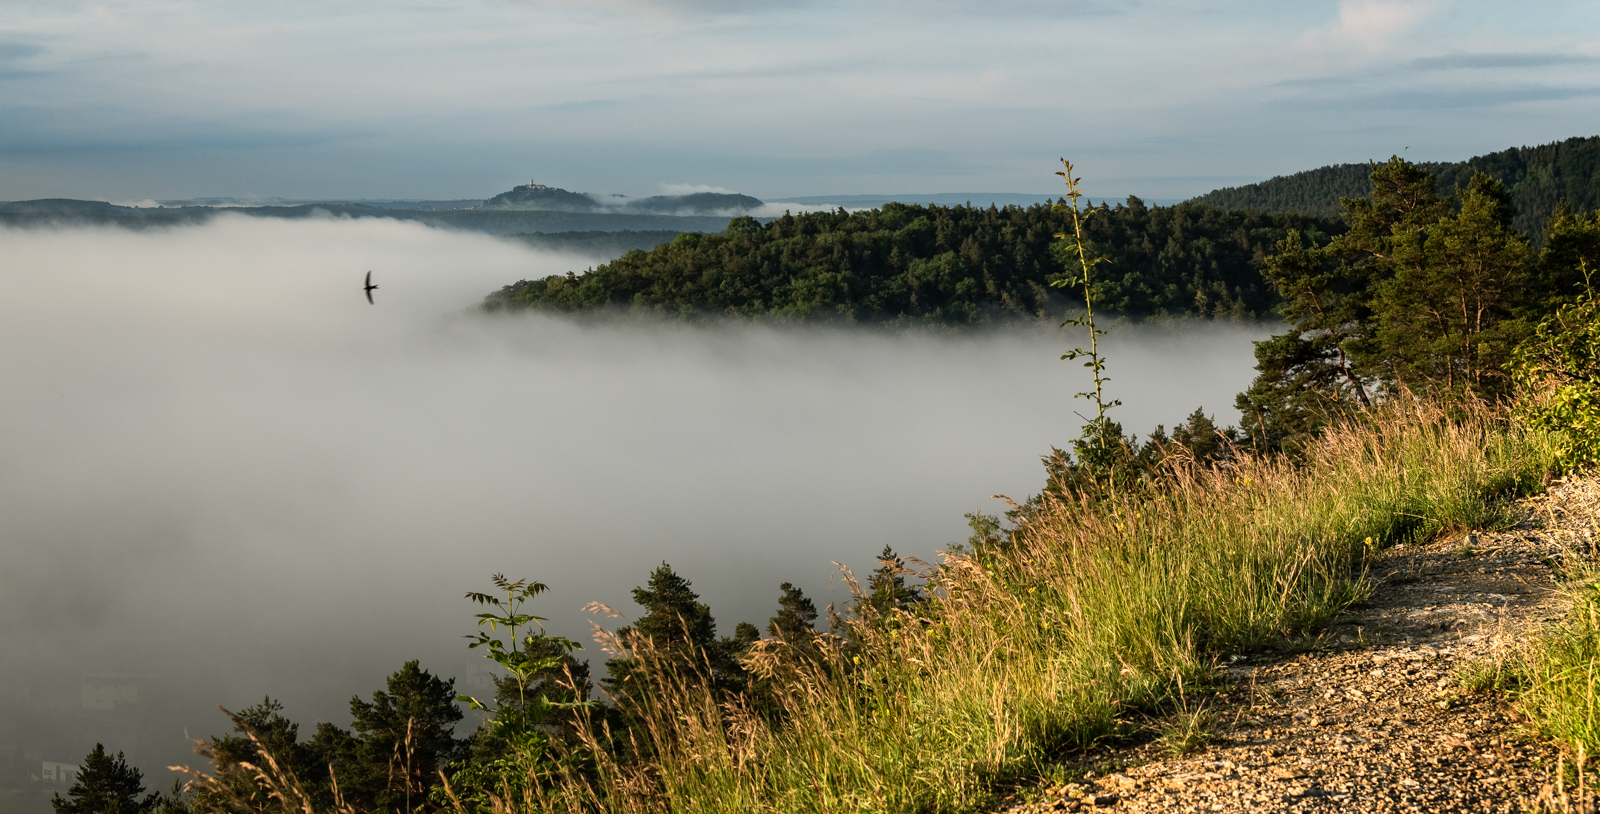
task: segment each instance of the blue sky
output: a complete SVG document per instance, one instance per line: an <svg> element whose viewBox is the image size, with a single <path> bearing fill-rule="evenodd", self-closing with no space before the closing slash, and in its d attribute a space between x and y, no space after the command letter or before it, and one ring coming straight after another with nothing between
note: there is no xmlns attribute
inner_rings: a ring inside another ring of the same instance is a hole
<svg viewBox="0 0 1600 814"><path fill-rule="evenodd" d="M685 183L741 191L769 200L822 194L987 191L1052 193L1057 156L1077 160L1092 194L1171 198L1330 163L1387 158L1448 159L1600 132L1600 3L1418 0L1051 0L785 0L513 0L281 2L0 2L0 201L53 196L121 200L202 196L482 198L531 179L572 189L642 195Z"/></svg>

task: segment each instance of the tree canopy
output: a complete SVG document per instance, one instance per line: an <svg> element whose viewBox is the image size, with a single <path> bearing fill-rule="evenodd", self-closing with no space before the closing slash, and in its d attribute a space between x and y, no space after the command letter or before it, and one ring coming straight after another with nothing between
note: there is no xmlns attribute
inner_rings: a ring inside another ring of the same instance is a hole
<svg viewBox="0 0 1600 814"><path fill-rule="evenodd" d="M1466 395L1496 399L1511 392L1508 368L1514 347L1529 336L1541 317L1577 296L1582 266L1600 261L1600 221L1559 206L1549 222L1543 253L1535 251L1528 237L1517 229L1512 197L1500 181L1478 172L1455 196L1439 196L1437 178L1423 168L1396 157L1371 169L1371 194L1343 201L1350 229L1324 245L1312 245L1292 232L1267 263L1268 275L1284 299L1283 314L1291 329L1256 345L1258 377L1237 402L1248 436L1267 447L1293 447L1333 417L1400 390L1447 397Z"/></svg>
<svg viewBox="0 0 1600 814"><path fill-rule="evenodd" d="M129 765L120 750L114 757L109 755L102 744L98 743L87 756L65 798L56 793L51 801L55 814L144 814L154 809L160 798L159 794L144 796L143 776L139 770Z"/></svg>
<svg viewBox="0 0 1600 814"><path fill-rule="evenodd" d="M1580 137L1533 147L1513 148L1457 162L1422 163L1414 165L1435 177L1436 191L1446 194L1469 185L1479 172L1501 182L1515 211L1511 227L1538 238L1563 202L1585 211L1600 207L1600 137ZM1366 197L1372 190L1370 179L1373 168L1370 164L1339 164L1278 177L1263 182L1215 190L1191 201L1230 210L1240 209L1261 212L1294 212L1333 218L1344 213L1342 199Z"/></svg>
<svg viewBox="0 0 1600 814"><path fill-rule="evenodd" d="M633 251L586 272L519 281L485 298L488 311L514 311L533 308L567 312L649 314L692 319L706 316L887 325L969 326L1021 320L1054 320L1081 300L1081 285L1052 290L1050 284L1068 277L1064 249L1054 236L1067 227L1063 214L1047 206L990 208L888 204L872 211L789 214L766 223L735 217L723 234L685 233L649 251ZM1086 238L1106 261L1095 279L1095 302L1111 312L1140 315L1183 315L1251 319L1271 313L1277 297L1263 277L1267 250L1294 229L1316 244L1344 229L1333 219L1226 212L1206 206L1149 207L1135 197L1123 204L1103 209L1087 222Z"/></svg>

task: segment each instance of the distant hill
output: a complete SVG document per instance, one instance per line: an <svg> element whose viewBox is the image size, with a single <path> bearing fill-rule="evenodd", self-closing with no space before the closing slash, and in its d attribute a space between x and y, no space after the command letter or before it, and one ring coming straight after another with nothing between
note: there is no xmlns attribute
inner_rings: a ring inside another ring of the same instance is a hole
<svg viewBox="0 0 1600 814"><path fill-rule="evenodd" d="M1467 184L1474 172L1481 171L1503 182L1511 194L1518 213L1513 225L1538 239L1559 200L1565 199L1575 210L1584 211L1600 208L1600 137L1581 137L1535 147L1514 148L1454 163L1442 162L1417 164L1438 176L1440 193L1447 194ZM1274 178L1260 183L1220 189L1191 200L1227 210L1293 213L1332 218L1342 214L1341 197L1364 197L1372 191L1367 164L1340 164Z"/></svg>
<svg viewBox="0 0 1600 814"><path fill-rule="evenodd" d="M497 195L483 202L484 209L516 209L579 212L595 212L601 209L599 203L590 195L537 184L528 184Z"/></svg>
<svg viewBox="0 0 1600 814"><path fill-rule="evenodd" d="M763 205L761 200L743 194L706 192L675 196L655 196L632 200L601 200L598 196L530 183L499 194L483 202L482 210L519 210L585 213L623 213L648 215L729 216L748 213Z"/></svg>
<svg viewBox="0 0 1600 814"><path fill-rule="evenodd" d="M478 208L485 202L481 199L413 200L370 199L288 199L275 197L258 198L210 197L157 201L161 206L169 208L194 207L209 207L226 208L274 206L326 205L338 205L361 206L376 209L409 210L445 210Z"/></svg>
<svg viewBox="0 0 1600 814"><path fill-rule="evenodd" d="M115 205L108 202L52 198L0 203L0 214L15 214L19 215L38 214L54 214L87 216L104 215L113 215L122 210L139 211L150 211Z"/></svg>
<svg viewBox="0 0 1600 814"><path fill-rule="evenodd" d="M206 222L220 215L296 219L320 217L381 218L416 221L439 227L501 235L562 232L722 232L729 224L729 216L685 216L623 212L616 210L574 212L534 209L500 208L413 210L380 208L363 204L306 204L291 206L225 207L192 206L174 207L126 207L105 202L64 199L44 199L0 204L0 224L16 226L87 223L112 224L130 228L147 228Z"/></svg>
<svg viewBox="0 0 1600 814"><path fill-rule="evenodd" d="M750 212L763 205L762 201L751 196L733 193L720 193L705 192L679 196L655 196L627 202L623 207L625 211L660 214L682 214L701 215L726 213L739 214Z"/></svg>

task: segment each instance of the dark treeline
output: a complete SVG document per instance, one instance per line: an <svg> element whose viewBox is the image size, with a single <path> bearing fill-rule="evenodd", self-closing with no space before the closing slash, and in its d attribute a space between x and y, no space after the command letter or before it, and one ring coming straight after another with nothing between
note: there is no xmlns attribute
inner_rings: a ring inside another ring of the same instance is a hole
<svg viewBox="0 0 1600 814"><path fill-rule="evenodd" d="M1466 187L1477 172L1502 183L1516 212L1512 224L1517 230L1539 237L1559 202L1565 199L1571 207L1585 211L1600 206L1600 137L1581 137L1534 147L1518 147L1457 162L1420 163L1415 166L1435 176L1438 194L1447 195ZM1343 198L1364 198L1373 190L1369 178L1374 166L1367 164L1340 164L1273 178L1265 182L1216 190L1191 201L1230 210L1241 209L1259 212L1295 212L1324 217L1338 217L1344 213Z"/></svg>
<svg viewBox="0 0 1600 814"><path fill-rule="evenodd" d="M750 652L760 641L805 649L834 634L816 630L821 613L801 589L788 582L778 585L776 611L763 628L740 621L729 635L719 635L717 621L688 580L663 561L632 594L640 614L611 637L617 645L596 687L589 663L572 655L577 643L538 630L503 643L512 649L495 660L527 669L494 678L495 696L479 701L457 693L454 680L439 677L409 660L367 698L351 697L349 729L323 721L306 731L271 697L232 713L232 732L201 741L197 752L211 762L211 773L184 787L175 781L170 791L147 793L143 772L98 744L80 766L74 786L52 800L56 814L189 814L206 811L270 810L273 793L256 770L269 755L277 778L287 778L310 811L457 811L452 795L472 810L497 810L490 796L515 795L548 768L549 753L580 748L579 729L596 715L623 736L641 723L633 716L646 684L641 672L666 668L703 676L722 697L750 697L758 714L776 715L771 683L746 666ZM856 619L918 609L927 599L904 560L885 545L866 584L843 614ZM466 705L495 713L475 730L457 732ZM513 716L532 724L522 734L498 724ZM588 700L601 688L615 702L607 707ZM826 626L844 630L830 605ZM497 586L519 588L526 583L511 584L496 576Z"/></svg>
<svg viewBox="0 0 1600 814"><path fill-rule="evenodd" d="M540 308L572 312L614 312L685 317L715 316L876 324L968 326L1002 321L1052 319L1082 295L1081 289L1050 287L1068 276L1063 244L1054 236L1068 228L1067 215L1048 206L988 208L890 204L872 211L789 214L764 224L750 218L736 218L722 235L684 234L648 252L635 251L589 271L518 282L490 295L484 305L490 312ZM1089 241L1110 261L1099 268L1094 297L1106 310L1142 316L1192 316L1254 319L1272 312L1278 298L1263 277L1266 255L1291 229L1323 243L1344 229L1337 219L1225 212L1208 206L1149 207L1133 197L1124 205L1097 208L1087 227Z"/></svg>

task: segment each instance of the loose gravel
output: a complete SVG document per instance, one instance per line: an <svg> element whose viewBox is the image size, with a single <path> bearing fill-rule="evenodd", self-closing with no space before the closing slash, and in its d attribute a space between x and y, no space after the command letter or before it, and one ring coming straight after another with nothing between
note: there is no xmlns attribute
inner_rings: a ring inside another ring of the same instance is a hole
<svg viewBox="0 0 1600 814"><path fill-rule="evenodd" d="M1556 580L1566 557L1594 555L1600 511L1600 481L1570 480L1555 483L1547 493L1517 504L1524 519L1508 531L1451 535L1429 543L1391 549L1375 559L1371 574L1376 586L1371 599L1353 609L1302 654L1230 656L1223 690L1195 703L1210 743L1179 757L1163 740L1098 750L1081 763L1082 781L1022 791L1006 813L1091 810L1155 812L1525 812L1536 801L1549 799L1558 749L1532 735L1501 694L1466 690L1461 677L1522 645L1564 611Z"/></svg>

